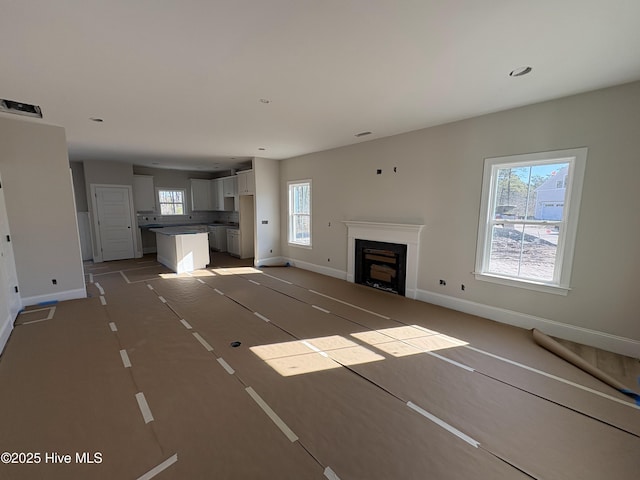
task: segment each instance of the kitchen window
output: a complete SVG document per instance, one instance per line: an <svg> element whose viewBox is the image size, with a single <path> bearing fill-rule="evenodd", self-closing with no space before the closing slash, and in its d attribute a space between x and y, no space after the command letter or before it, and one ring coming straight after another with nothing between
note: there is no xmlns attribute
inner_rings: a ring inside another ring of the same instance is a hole
<svg viewBox="0 0 640 480"><path fill-rule="evenodd" d="M303 180L305 181L288 182L288 240L289 244L308 247L311 247L311 180Z"/></svg>
<svg viewBox="0 0 640 480"><path fill-rule="evenodd" d="M475 273L476 279L564 295L568 294L577 226L580 200L587 153L587 148L574 149L485 159Z"/></svg>
<svg viewBox="0 0 640 480"><path fill-rule="evenodd" d="M185 189L157 189L160 208L160 215L185 215Z"/></svg>

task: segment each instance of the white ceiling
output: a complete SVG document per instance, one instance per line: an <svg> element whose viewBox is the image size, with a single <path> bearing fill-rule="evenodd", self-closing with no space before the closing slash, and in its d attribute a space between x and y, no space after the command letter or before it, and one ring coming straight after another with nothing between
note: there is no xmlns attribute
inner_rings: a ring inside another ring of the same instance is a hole
<svg viewBox="0 0 640 480"><path fill-rule="evenodd" d="M281 159L405 132L496 111L640 79L640 0L140 0L0 0L0 97L41 106L45 122L65 127L71 160L100 159L125 160L142 165L214 170L254 156ZM511 69L529 64L534 71L526 77L509 78ZM374 134L356 139L355 133L370 131ZM103 118L103 123L91 122L90 117Z"/></svg>

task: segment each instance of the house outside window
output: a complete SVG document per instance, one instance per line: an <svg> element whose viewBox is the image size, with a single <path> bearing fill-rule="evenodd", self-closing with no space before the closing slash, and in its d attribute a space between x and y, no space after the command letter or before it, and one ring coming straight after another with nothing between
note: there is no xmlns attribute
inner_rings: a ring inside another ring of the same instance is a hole
<svg viewBox="0 0 640 480"><path fill-rule="evenodd" d="M157 189L161 215L185 215L185 189Z"/></svg>
<svg viewBox="0 0 640 480"><path fill-rule="evenodd" d="M288 182L288 243L294 245L311 247L311 180L303 180L305 181Z"/></svg>
<svg viewBox="0 0 640 480"><path fill-rule="evenodd" d="M481 280L566 295L569 289L570 278L582 185L586 160L587 148L485 159L480 220L478 234L475 277Z"/></svg>

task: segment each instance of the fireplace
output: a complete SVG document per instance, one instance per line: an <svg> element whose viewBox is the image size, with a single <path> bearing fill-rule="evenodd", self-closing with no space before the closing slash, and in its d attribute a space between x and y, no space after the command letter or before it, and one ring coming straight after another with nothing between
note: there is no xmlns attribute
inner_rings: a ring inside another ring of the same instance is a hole
<svg viewBox="0 0 640 480"><path fill-rule="evenodd" d="M355 283L361 284L396 294L405 296L407 245L393 243L355 239Z"/></svg>
<svg viewBox="0 0 640 480"><path fill-rule="evenodd" d="M417 295L417 285L419 258L420 234L425 225L416 224L386 223L382 222L358 220L343 221L347 227L347 281L356 282L356 250L355 246L356 240L367 240L375 242L385 242L391 244L398 244L406 247L405 258L402 262L398 261L404 268L404 296L415 299ZM374 275L385 280L390 277L390 272L385 268L376 268ZM389 261L381 264L389 266Z"/></svg>

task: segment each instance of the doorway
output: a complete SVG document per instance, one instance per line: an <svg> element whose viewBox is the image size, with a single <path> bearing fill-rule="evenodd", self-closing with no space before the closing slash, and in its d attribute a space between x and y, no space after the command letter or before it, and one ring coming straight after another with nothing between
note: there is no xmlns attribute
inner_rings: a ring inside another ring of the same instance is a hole
<svg viewBox="0 0 640 480"><path fill-rule="evenodd" d="M96 235L96 246L98 251L94 253L94 261L105 261L135 258L135 239L134 230L135 222L133 211L131 186L107 185L95 185L91 184L91 192L94 199L94 224Z"/></svg>
<svg viewBox="0 0 640 480"><path fill-rule="evenodd" d="M13 321L22 307L22 303L18 287L18 282L12 243L12 238L9 229L8 218L5 205L4 192L0 178L0 352L1 352L11 330Z"/></svg>

